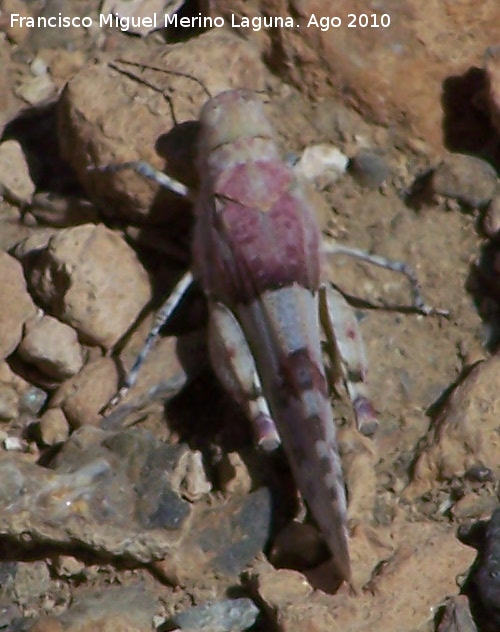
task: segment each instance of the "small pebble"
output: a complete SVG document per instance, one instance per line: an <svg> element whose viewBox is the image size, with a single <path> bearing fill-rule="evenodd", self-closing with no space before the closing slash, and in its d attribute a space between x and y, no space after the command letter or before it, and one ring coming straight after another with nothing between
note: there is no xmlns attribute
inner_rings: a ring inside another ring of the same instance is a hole
<svg viewBox="0 0 500 632"><path fill-rule="evenodd" d="M225 494L248 494L252 487L253 482L247 466L238 452L229 452L224 455L217 467L218 478L220 487Z"/></svg>
<svg viewBox="0 0 500 632"><path fill-rule="evenodd" d="M313 181L321 188L326 188L334 183L345 173L348 163L348 159L339 149L332 145L322 144L318 144L306 148L295 167L295 171L307 179Z"/></svg>
<svg viewBox="0 0 500 632"><path fill-rule="evenodd" d="M3 440L4 449L8 451L24 451L25 447L24 442L18 437L12 436L8 436Z"/></svg>
<svg viewBox="0 0 500 632"><path fill-rule="evenodd" d="M304 570L318 565L328 558L328 553L323 540L319 533L312 525L299 523L294 521L285 526L276 537L270 554L270 559L274 566L291 568L299 570Z"/></svg>
<svg viewBox="0 0 500 632"><path fill-rule="evenodd" d="M363 150L351 159L349 166L349 171L351 174L360 185L370 189L375 189L382 185L390 175L390 170L384 158L376 153Z"/></svg>
<svg viewBox="0 0 500 632"><path fill-rule="evenodd" d="M29 105L36 105L56 95L57 89L48 73L40 75L36 76L27 79L15 89L15 95L27 102Z"/></svg>
<svg viewBox="0 0 500 632"><path fill-rule="evenodd" d="M493 481L494 477L492 470L489 468L481 465L477 465L469 468L465 473L464 477L468 480L474 482L489 482Z"/></svg>
<svg viewBox="0 0 500 632"><path fill-rule="evenodd" d="M35 77L41 76L46 74L48 69L46 64L41 57L35 57L35 59L31 62L30 66L30 70L31 74Z"/></svg>
<svg viewBox="0 0 500 632"><path fill-rule="evenodd" d="M59 555L54 558L52 564L52 568L58 577L73 577L84 574L85 569L85 564L81 561L69 555Z"/></svg>
<svg viewBox="0 0 500 632"><path fill-rule="evenodd" d="M212 490L212 485L208 479L203 462L202 452L195 450L193 451L187 451L180 460L179 467L184 469L184 475L180 482L179 489L174 490L190 502L194 502L201 499Z"/></svg>
<svg viewBox="0 0 500 632"><path fill-rule="evenodd" d="M37 415L45 404L47 400L48 396L46 392L38 387L33 386L24 392L19 401L19 413L26 413L32 415Z"/></svg>

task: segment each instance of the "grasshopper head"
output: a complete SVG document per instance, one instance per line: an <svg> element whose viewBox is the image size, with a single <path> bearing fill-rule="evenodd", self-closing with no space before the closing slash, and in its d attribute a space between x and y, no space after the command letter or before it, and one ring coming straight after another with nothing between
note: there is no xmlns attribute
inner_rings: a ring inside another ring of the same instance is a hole
<svg viewBox="0 0 500 632"><path fill-rule="evenodd" d="M200 116L201 131L200 140L200 154L206 156L212 151L222 145L234 142L243 138L257 138L274 139L273 129L267 120L260 100L251 91L239 90L229 90L221 93L209 100L202 109Z"/></svg>

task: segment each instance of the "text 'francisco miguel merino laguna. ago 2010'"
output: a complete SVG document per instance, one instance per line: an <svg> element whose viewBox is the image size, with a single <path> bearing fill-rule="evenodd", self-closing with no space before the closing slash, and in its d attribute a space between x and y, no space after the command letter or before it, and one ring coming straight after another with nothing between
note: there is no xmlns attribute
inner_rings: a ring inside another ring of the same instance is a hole
<svg viewBox="0 0 500 632"><path fill-rule="evenodd" d="M212 17L204 16L180 17L176 13L163 15L163 20L157 14L147 17L121 17L110 14L100 14L98 23L99 27L114 26L123 31L127 31L131 28L145 28L153 30L169 26L185 28L220 28L226 26L226 20L223 16ZM336 16L324 16L318 17L313 13L305 24L305 28L318 28L322 31L327 31L331 28L338 28L344 25L350 28L387 28L390 24L390 14L348 14L343 18ZM27 17L13 12L10 16L11 28L18 26L26 28L57 28L80 27L89 28L93 26L95 20L90 16L64 16L61 12L56 16L49 16ZM250 28L254 31L259 31L263 28L300 28L301 24L295 22L292 17L270 16L265 17L261 16L250 18L232 14L229 26L236 28Z"/></svg>

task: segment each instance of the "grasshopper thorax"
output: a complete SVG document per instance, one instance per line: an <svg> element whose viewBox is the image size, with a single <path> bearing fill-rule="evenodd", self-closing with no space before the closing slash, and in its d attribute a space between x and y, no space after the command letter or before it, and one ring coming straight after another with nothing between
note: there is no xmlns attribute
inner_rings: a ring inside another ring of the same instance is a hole
<svg viewBox="0 0 500 632"><path fill-rule="evenodd" d="M215 150L222 145L229 144L244 138L256 138L267 139L274 142L274 136L272 128L266 118L261 101L252 92L244 90L229 90L221 93L209 100L202 109L200 116L201 131L199 145L200 163Z"/></svg>

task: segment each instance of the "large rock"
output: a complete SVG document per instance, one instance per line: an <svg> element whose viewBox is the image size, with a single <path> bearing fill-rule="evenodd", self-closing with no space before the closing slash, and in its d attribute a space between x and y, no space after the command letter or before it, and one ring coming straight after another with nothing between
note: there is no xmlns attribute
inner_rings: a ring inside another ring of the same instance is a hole
<svg viewBox="0 0 500 632"><path fill-rule="evenodd" d="M22 267L18 261L5 252L0 252L0 295L2 299L2 306L0 310L0 360L6 359L16 348L21 339L24 324L36 315L36 307L27 290Z"/></svg>
<svg viewBox="0 0 500 632"><path fill-rule="evenodd" d="M143 584L137 584L128 587L108 586L105 591L101 590L87 593L74 601L66 612L60 616L50 615L39 617L30 628L30 632L106 632L112 630L123 632L149 632L154 629L153 620L158 607L157 600L151 591L146 590Z"/></svg>
<svg viewBox="0 0 500 632"><path fill-rule="evenodd" d="M50 239L46 248L39 255L37 263L29 272L30 285L37 297L51 314L75 328L83 341L109 349L124 335L151 298L151 290L147 274L134 252L119 235L102 225L87 224L60 231Z"/></svg>
<svg viewBox="0 0 500 632"><path fill-rule="evenodd" d="M79 372L83 365L83 356L81 347L78 341L76 331L67 325L50 316L44 316L30 327L19 347L19 354L26 361L33 364L50 377L60 380L70 377Z"/></svg>
<svg viewBox="0 0 500 632"><path fill-rule="evenodd" d="M449 398L439 416L433 421L417 457L412 482L405 492L408 497L418 496L456 477L463 477L469 469L479 466L490 469L495 480L500 476L500 464L498 458L500 446L500 437L498 433L498 421L500 413L500 401L498 394L500 387L500 356L494 356L478 364L458 386Z"/></svg>
<svg viewBox="0 0 500 632"><path fill-rule="evenodd" d="M200 489L201 465L198 453L190 451L185 444L169 444L158 441L147 430L135 429L114 433L87 426L73 433L60 450L50 469L28 462L19 454L0 455L0 535L21 546L31 543L55 546L69 552L75 547L108 557L119 557L135 564L157 562L157 570L174 582L207 584L209 575L214 581L223 577L232 583L263 549L269 536L272 498L265 487L243 497L219 499L208 495L209 486ZM193 486L197 487L196 502L187 502L182 496L193 498ZM198 462L197 472L193 471L192 464Z"/></svg>

